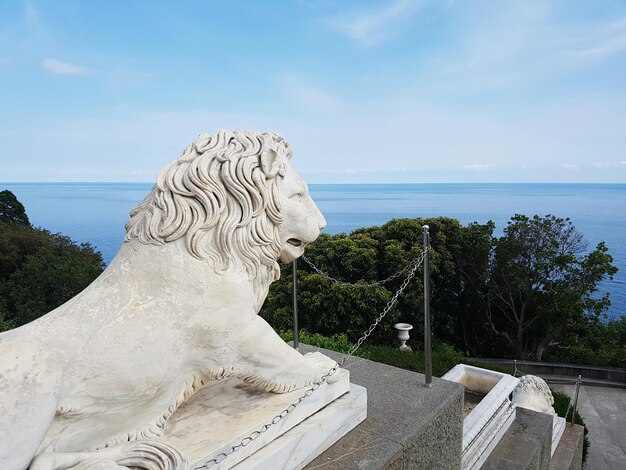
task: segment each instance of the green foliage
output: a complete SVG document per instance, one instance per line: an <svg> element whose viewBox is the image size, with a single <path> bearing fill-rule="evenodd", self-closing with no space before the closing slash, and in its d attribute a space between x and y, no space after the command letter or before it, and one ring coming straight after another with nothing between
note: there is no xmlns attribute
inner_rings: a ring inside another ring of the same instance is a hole
<svg viewBox="0 0 626 470"><path fill-rule="evenodd" d="M457 220L446 218L426 219L394 219L382 226L359 229L350 234L322 235L307 248L307 256L317 266L332 277L351 283L369 283L386 278L400 270L422 253L422 225L429 224L431 233L432 308L433 316L437 318L434 334L439 338L457 337L458 324L457 311L471 311L466 308L473 294L466 287L457 268L457 258L467 245L471 247L476 245ZM405 274L384 285L358 289L334 284L312 270L302 261L298 261L298 296L300 325L305 329L327 335L342 331L352 341L357 340L380 313L404 280ZM417 337L422 336L423 314L423 295L420 269L416 276L368 341L369 344L391 344L397 335L392 325L399 321L409 322L416 326L412 334ZM292 297L291 266L285 266L280 281L273 284L261 313L276 329L289 330L292 324ZM472 225L473 232L482 233L475 227L485 227L490 234L492 226ZM454 342L455 346L460 346L461 340Z"/></svg>
<svg viewBox="0 0 626 470"><path fill-rule="evenodd" d="M20 203L14 194L10 190L0 191L0 222L13 223L23 225L30 225L24 206Z"/></svg>
<svg viewBox="0 0 626 470"><path fill-rule="evenodd" d="M101 255L88 244L77 245L67 237L40 229L35 229L28 225L0 222L0 331L25 324L54 309L80 292L102 272L104 265Z"/></svg>
<svg viewBox="0 0 626 470"><path fill-rule="evenodd" d="M461 225L458 220L443 217L426 219L394 219L381 226L358 229L350 234L322 235L307 248L307 258L331 277L350 283L369 283L384 279L400 270L422 253L422 225L429 224L431 239L431 306L434 341L447 343L470 356L503 357L569 357L576 362L622 366L626 357L626 346L617 326L609 326L615 334L603 330L604 324L598 320L609 305L608 295L597 295L598 283L616 273L606 246L601 242L594 250L589 250L582 236L568 220L549 215L544 217L516 215L510 220L501 237L494 237L494 223ZM300 260L298 264L298 297L300 326L309 331L328 336L341 332L351 341L356 341L376 318L405 279L403 275L382 286L359 288L334 284ZM413 281L367 341L368 345L390 345L396 340L393 324L400 321L413 324L412 341L423 336L423 296L420 268ZM291 265L283 267L282 279L272 285L261 313L276 329L289 330L292 325L292 278ZM596 338L614 338L604 343Z"/></svg>
<svg viewBox="0 0 626 470"><path fill-rule="evenodd" d="M421 373L424 373L425 361L423 350L407 351L402 351L396 348L392 348L383 346L362 346L363 353L368 355L370 360ZM432 353L432 369L433 375L439 377L443 375L459 363L464 362L464 356L448 344L438 343L434 345Z"/></svg>
<svg viewBox="0 0 626 470"><path fill-rule="evenodd" d="M329 337L316 333L310 333L305 330L299 330L299 341L306 344L343 353L347 353L351 349L352 345L348 340L347 336L343 334L336 334ZM284 341L288 342L293 340L293 331L282 331L278 333Z"/></svg>
<svg viewBox="0 0 626 470"><path fill-rule="evenodd" d="M355 352L355 356L424 374L425 359L423 351L419 350L411 351L402 351L396 348L381 346L363 345ZM483 364L467 358L452 346L444 343L436 343L433 347L432 355L433 365L433 375L439 377L443 375L459 363L463 363L492 370L505 371L492 364ZM301 343L342 353L348 353L353 345L344 334L336 334L329 337L316 333L311 333L302 329L299 333L299 339ZM293 341L293 331L282 331L278 333L285 342Z"/></svg>
<svg viewBox="0 0 626 470"><path fill-rule="evenodd" d="M606 323L596 318L588 318L576 328L569 330L564 341L565 347L551 349L544 358L549 361L557 362L587 364L601 366L626 367L626 316L619 319Z"/></svg>
<svg viewBox="0 0 626 470"><path fill-rule="evenodd" d="M6 312L3 311L1 306L0 308L0 332L8 330L14 328L14 323L10 321L5 318Z"/></svg>
<svg viewBox="0 0 626 470"><path fill-rule="evenodd" d="M598 283L607 277L612 277L617 271L603 242L587 254L587 244L569 220L548 215L544 217L516 215L509 221L502 237L492 240L488 261L488 276L483 279L482 284L476 284L476 290L482 301L487 324L492 332L504 341L509 353L518 358L533 356L539 361L550 346L558 346L569 330L584 322L587 317L596 318L610 306L608 294L599 298L595 295Z"/></svg>

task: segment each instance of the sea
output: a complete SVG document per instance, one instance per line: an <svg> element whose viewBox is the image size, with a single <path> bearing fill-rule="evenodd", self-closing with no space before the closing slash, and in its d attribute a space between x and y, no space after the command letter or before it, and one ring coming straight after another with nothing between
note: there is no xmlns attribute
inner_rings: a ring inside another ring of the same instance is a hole
<svg viewBox="0 0 626 470"><path fill-rule="evenodd" d="M333 234L352 231L357 228L383 224L393 218L406 217L431 217L444 216L458 219L464 224L476 221L482 223L492 220L496 225L496 233L501 234L509 219L516 214L535 215L552 215L570 219L592 248L601 241L605 242L619 271L613 280L603 281L600 292L609 292L612 304L606 319L616 319L626 314L626 184L473 184L311 184L309 190L328 222L325 232ZM24 205L32 224L70 237L77 242L89 242L101 252L105 261L110 262L123 241L125 224L129 217L129 211L141 201L153 186L148 183L0 183L0 190L10 189Z"/></svg>

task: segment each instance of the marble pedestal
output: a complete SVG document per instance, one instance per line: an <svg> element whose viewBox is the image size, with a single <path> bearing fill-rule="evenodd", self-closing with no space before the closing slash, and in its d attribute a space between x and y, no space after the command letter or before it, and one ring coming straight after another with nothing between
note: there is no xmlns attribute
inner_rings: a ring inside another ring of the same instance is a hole
<svg viewBox="0 0 626 470"><path fill-rule="evenodd" d="M260 430L305 393L304 389L285 394L273 394L260 391L236 379L228 379L208 384L178 410L168 421L163 440L177 449L187 458L191 469L201 468L214 469L300 468L315 457L365 418L366 410L365 389L350 389L348 370L338 370L339 380L331 385L326 383L304 400L285 417L243 447L224 458L216 465L210 461L221 453L228 453L231 447L239 445L243 439ZM286 461L284 465L279 462L280 458ZM303 441L306 445L299 445L299 441ZM330 404L333 410L326 410Z"/></svg>
<svg viewBox="0 0 626 470"><path fill-rule="evenodd" d="M466 416L463 422L463 443L462 470L479 470L515 419L516 413L516 406L508 399L520 380L510 375L462 364L458 364L441 378L465 385L466 390L485 395L478 405Z"/></svg>
<svg viewBox="0 0 626 470"><path fill-rule="evenodd" d="M566 424L566 420L562 417L557 416L553 416L553 427L552 436L551 451L551 455L555 455L554 454L558 446L565 429Z"/></svg>

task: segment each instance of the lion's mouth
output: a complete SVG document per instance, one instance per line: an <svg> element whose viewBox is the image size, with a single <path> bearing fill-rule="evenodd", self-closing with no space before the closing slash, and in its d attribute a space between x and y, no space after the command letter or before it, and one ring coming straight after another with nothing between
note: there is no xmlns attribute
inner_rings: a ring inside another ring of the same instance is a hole
<svg viewBox="0 0 626 470"><path fill-rule="evenodd" d="M287 240L287 243L292 246L300 248L304 246L305 244L306 243L301 240L293 238L291 238Z"/></svg>

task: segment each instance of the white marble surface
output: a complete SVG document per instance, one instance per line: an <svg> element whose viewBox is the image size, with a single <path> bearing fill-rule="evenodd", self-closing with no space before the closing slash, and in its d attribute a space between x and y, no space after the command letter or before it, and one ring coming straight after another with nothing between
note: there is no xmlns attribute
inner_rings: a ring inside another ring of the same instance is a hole
<svg viewBox="0 0 626 470"><path fill-rule="evenodd" d="M125 243L102 275L73 299L28 325L0 334L0 468L20 470L87 468L135 459L152 449L166 464L153 463L152 469L177 468L175 451L161 448L159 440L172 413L210 380L232 377L244 380L261 390L282 393L311 385L336 363L323 356L303 356L288 346L258 314L270 285L280 274L277 258L288 262L302 255L307 243L316 239L326 222L291 164L292 147L275 133L221 130L212 135L203 134L159 173L156 184L144 201L131 212Z"/></svg>
<svg viewBox="0 0 626 470"><path fill-rule="evenodd" d="M554 416L553 419L552 443L551 446L551 455L553 456L557 448L565 429L566 423L565 417Z"/></svg>
<svg viewBox="0 0 626 470"><path fill-rule="evenodd" d="M233 470L300 470L365 419L367 414L367 396L366 389L357 385L351 384L349 393L345 394L257 452L233 467Z"/></svg>
<svg viewBox="0 0 626 470"><path fill-rule="evenodd" d="M512 400L517 406L539 412L549 414L553 416L553 425L551 453L553 455L563 434L565 427L565 419L557 416L553 407L554 399L552 392L547 384L542 378L532 375L525 375L520 378L520 382L512 394Z"/></svg>
<svg viewBox="0 0 626 470"><path fill-rule="evenodd" d="M180 451L191 464L191 469L202 466L222 452L227 453L231 447L239 444L242 440L267 424L304 394L303 389L283 394L269 394L233 379L227 379L207 386L181 407L168 421L162 440ZM337 372L339 380L332 384L324 384L310 396L304 399L293 411L249 444L225 458L216 468L223 469L230 468L300 423L349 391L349 371L341 369Z"/></svg>
<svg viewBox="0 0 626 470"><path fill-rule="evenodd" d="M478 405L465 417L463 425L463 441L462 466L463 470L478 469L488 457L506 431L515 419L515 405L509 400L509 396L520 381L511 375L463 364L458 364L441 378L463 384L468 391L485 395Z"/></svg>
<svg viewBox="0 0 626 470"><path fill-rule="evenodd" d="M540 377L532 375L525 375L519 378L519 383L513 392L512 396L512 400L517 406L539 412L555 415L557 415L553 407L554 402L554 398L550 389L546 382Z"/></svg>

